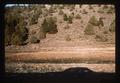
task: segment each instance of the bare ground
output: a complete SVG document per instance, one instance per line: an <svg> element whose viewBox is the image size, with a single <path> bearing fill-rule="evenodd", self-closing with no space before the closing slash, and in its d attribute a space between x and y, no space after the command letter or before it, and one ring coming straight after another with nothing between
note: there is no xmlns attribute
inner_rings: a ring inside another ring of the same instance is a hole
<svg viewBox="0 0 120 83"><path fill-rule="evenodd" d="M76 47L68 48L63 47L65 48L60 48L56 49L50 48L52 49L51 51L49 47L49 51L47 50L42 50L35 52L20 52L14 53L10 52L6 52L6 71L9 72L38 72L40 73L45 72L49 72L62 71L68 68L73 67L86 67L94 71L99 72L115 72L115 47L97 48L80 48Z"/></svg>

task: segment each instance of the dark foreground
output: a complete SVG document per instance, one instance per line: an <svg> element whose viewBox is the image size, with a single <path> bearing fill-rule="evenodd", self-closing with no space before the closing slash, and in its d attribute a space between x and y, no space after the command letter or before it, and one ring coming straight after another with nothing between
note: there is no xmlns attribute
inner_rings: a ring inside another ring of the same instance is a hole
<svg viewBox="0 0 120 83"><path fill-rule="evenodd" d="M44 83L46 82L51 83L55 82L56 83L61 82L59 83L67 82L65 83L72 82L77 83L75 82L84 83L120 83L117 81L118 79L115 73L97 73L87 68L81 67L74 67L76 68L71 68L64 70L66 71L60 72L55 72L43 73L39 74L41 73L37 74L39 73L20 74L16 74L6 73L6 75L5 75L7 80L3 80L5 81L13 83L13 82L18 83L16 82L24 83L22 82L27 83Z"/></svg>

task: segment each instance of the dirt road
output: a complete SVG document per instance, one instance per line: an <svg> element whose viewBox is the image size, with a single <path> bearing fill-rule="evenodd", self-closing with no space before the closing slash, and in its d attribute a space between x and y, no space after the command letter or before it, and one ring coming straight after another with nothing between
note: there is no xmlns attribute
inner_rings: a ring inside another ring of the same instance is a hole
<svg viewBox="0 0 120 83"><path fill-rule="evenodd" d="M64 69L72 67L87 67L94 70L94 71L103 72L115 72L115 49L114 47L100 48L80 48L82 49L75 47L77 48L68 48L70 49L62 48L63 49L59 48L54 50L55 49L49 50L43 50L36 52L19 52L15 53L11 52L10 53L6 52L6 71L13 70L17 68L21 68L22 67L24 71L23 65L26 68L24 69L30 68L31 72L43 72L44 69L45 71L46 72L51 70L51 69L56 71L60 69L64 70ZM40 67L44 68L42 70L38 70L42 68ZM20 66L21 65L23 66Z"/></svg>

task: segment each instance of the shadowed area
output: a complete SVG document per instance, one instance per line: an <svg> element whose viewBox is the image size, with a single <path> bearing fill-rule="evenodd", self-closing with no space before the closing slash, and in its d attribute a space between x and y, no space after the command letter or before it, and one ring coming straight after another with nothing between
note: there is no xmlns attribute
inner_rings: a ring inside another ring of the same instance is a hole
<svg viewBox="0 0 120 83"><path fill-rule="evenodd" d="M11 81L15 80L20 82L20 81L24 79L25 82L27 82L31 83L33 80L35 83L37 82L41 82L39 81L46 82L70 82L68 81L73 82L74 82L78 81L76 82L93 83L102 83L100 82L104 83L108 82L112 83L110 82L115 82L116 80L115 76L116 77L115 73L101 73L103 72L99 73L95 72L85 67L73 67L75 68L71 68L64 70L66 71L60 72L55 72L41 73L23 74L24 73L18 74L16 74L6 73L6 78Z"/></svg>

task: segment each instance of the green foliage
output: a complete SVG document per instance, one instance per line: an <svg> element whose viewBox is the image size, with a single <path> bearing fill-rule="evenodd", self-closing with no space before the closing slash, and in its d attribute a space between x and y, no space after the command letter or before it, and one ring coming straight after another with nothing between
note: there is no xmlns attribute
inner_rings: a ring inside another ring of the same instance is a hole
<svg viewBox="0 0 120 83"><path fill-rule="evenodd" d="M18 16L16 12L16 14L12 13L8 13L10 14L6 14L5 17L5 21L7 26L13 28L16 26L19 21L19 14Z"/></svg>
<svg viewBox="0 0 120 83"><path fill-rule="evenodd" d="M71 21L73 20L72 16L69 16L68 20L68 24L69 22L70 24L74 22Z"/></svg>
<svg viewBox="0 0 120 83"><path fill-rule="evenodd" d="M10 45L11 44L10 41L11 43L11 38L13 31L14 33L14 28L12 31L12 28L11 28L6 25L5 30L5 45Z"/></svg>
<svg viewBox="0 0 120 83"><path fill-rule="evenodd" d="M15 32L12 34L11 40L11 44L14 45L22 45L23 43L23 41L19 33Z"/></svg>
<svg viewBox="0 0 120 83"><path fill-rule="evenodd" d="M86 27L84 32L85 32L86 35L94 35L95 34L94 30L94 26L92 24L88 23L87 27Z"/></svg>
<svg viewBox="0 0 120 83"><path fill-rule="evenodd" d="M15 27L16 29L12 36L11 43L11 44L16 45L21 45L25 44L25 42L28 37L28 31L24 24L25 23L20 23Z"/></svg>
<svg viewBox="0 0 120 83"><path fill-rule="evenodd" d="M41 40L41 39L45 39L46 37L46 33L42 32L44 31L39 31L36 35L37 38Z"/></svg>
<svg viewBox="0 0 120 83"><path fill-rule="evenodd" d="M39 12L37 12L35 13L31 16L30 22L30 25L37 24L40 13Z"/></svg>
<svg viewBox="0 0 120 83"><path fill-rule="evenodd" d="M48 19L45 18L42 24L42 28L43 32L48 33L52 33L50 34L54 33L53 34L58 32L57 27L57 26L54 19L51 17L47 18Z"/></svg>
<svg viewBox="0 0 120 83"><path fill-rule="evenodd" d="M39 40L34 36L31 36L30 41L30 43L39 43L41 41Z"/></svg>
<svg viewBox="0 0 120 83"><path fill-rule="evenodd" d="M115 20L113 20L110 25L109 31L111 32L115 32Z"/></svg>
<svg viewBox="0 0 120 83"><path fill-rule="evenodd" d="M104 26L104 24L102 18L99 18L98 25Z"/></svg>
<svg viewBox="0 0 120 83"><path fill-rule="evenodd" d="M99 23L95 17L96 16L92 16L89 21L89 23L95 26L99 26Z"/></svg>
<svg viewBox="0 0 120 83"><path fill-rule="evenodd" d="M63 17L64 21L67 21L68 19L68 18L66 14L64 14Z"/></svg>
<svg viewBox="0 0 120 83"><path fill-rule="evenodd" d="M24 42L27 38L28 32L26 26L25 28L26 24L23 17L17 12L10 12L9 14L8 12L5 18L6 25L5 30L5 45L11 45L9 44L17 45L21 45L26 44Z"/></svg>

